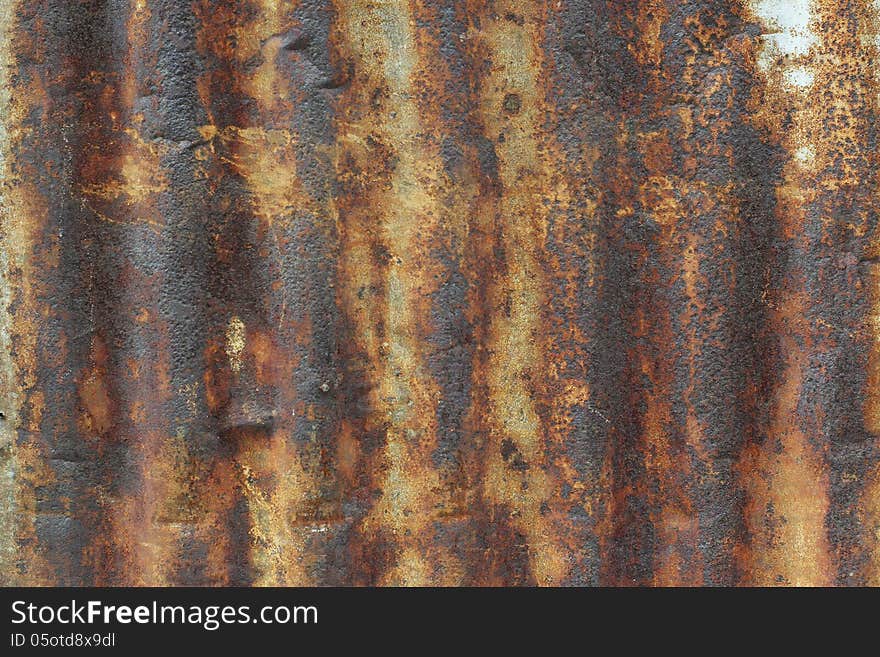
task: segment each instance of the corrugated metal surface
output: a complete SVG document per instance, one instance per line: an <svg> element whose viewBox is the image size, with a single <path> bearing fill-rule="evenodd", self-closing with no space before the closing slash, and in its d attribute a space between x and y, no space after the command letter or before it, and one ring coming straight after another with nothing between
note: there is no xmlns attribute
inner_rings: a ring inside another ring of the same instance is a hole
<svg viewBox="0 0 880 657"><path fill-rule="evenodd" d="M880 584L880 342L877 113L880 88L880 4L873 0L1 0L2 210L0 577L6 584Z"/></svg>

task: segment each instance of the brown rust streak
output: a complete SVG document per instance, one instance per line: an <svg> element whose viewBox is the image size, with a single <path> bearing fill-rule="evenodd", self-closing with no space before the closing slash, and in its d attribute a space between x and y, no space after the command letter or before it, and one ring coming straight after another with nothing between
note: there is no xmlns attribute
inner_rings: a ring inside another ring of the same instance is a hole
<svg viewBox="0 0 880 657"><path fill-rule="evenodd" d="M238 100L242 84L234 71L238 61L235 51L242 28L241 49L253 58L260 53L259 42L241 26L241 8L232 3L220 5L206 1L193 3L193 12L198 22L196 40L198 51L206 57L213 56L217 62L210 62L205 73L198 78L196 92L207 113L208 122L198 130L205 143L196 147L195 158L199 163L194 172L195 177L207 180L210 193L208 202L225 232L232 221L247 221L247 217L231 216L233 199L221 196L220 188L227 178L240 175L235 161L228 154L233 153L243 126L237 125L239 117L215 117L212 105L215 98L231 103ZM241 500L245 499L250 471L242 469L237 461L239 447L249 448L252 438L247 431L222 431L228 427L217 426L217 444L212 446L213 453L195 457L198 485L193 491L199 518L192 532L194 538L206 547L205 576L210 583L217 585L243 584L251 578L250 566L253 562L250 515L236 515ZM230 403L230 387L236 383L241 368L247 328L231 307L225 319L213 319L204 354L205 365L202 382L205 406L222 423L223 413ZM215 259L228 266L240 245L232 244L222 234L209 236L215 244ZM244 531L248 533L246 545L240 545ZM233 416L230 424L247 420ZM226 305L234 306L234 302L226 300Z"/></svg>
<svg viewBox="0 0 880 657"><path fill-rule="evenodd" d="M697 159L716 156L717 142L703 145L693 137L693 125L721 133L725 126L714 115L712 92L726 82L722 73L700 78L705 62L696 62L693 53L702 50L691 42L695 34L704 39L703 51L711 50L715 71L726 69L719 41L724 29L723 17L713 15L717 30L705 26L695 11L683 19L688 30L674 45L663 42L662 33L680 33L680 24L671 25L669 7L663 2L640 2L633 15L621 14L621 22L633 25L634 33L620 26L645 80L631 90L635 101L619 124L617 177L610 187L621 195L614 209L616 219L644 238L625 243L639 274L639 291L634 298L626 351L631 389L623 392L636 420L624 431L612 426L616 444L607 453L605 470L614 482L611 509L598 526L603 558L603 581L616 584L701 585L705 564L700 546L701 531L714 531L700 526L700 504L695 478L703 470L715 477L693 400L701 382L698 359L703 348L703 334L717 322L701 297L706 287L700 269L706 219L730 209L729 185L712 185L702 180ZM682 78L690 82L687 95L675 91ZM684 418L675 407L676 398L683 393ZM637 432L636 440L629 444L625 432ZM626 424L629 419L614 417L612 422ZM640 467L629 465L638 458Z"/></svg>
<svg viewBox="0 0 880 657"><path fill-rule="evenodd" d="M171 397L169 377L168 328L161 319L157 294L161 277L144 273L137 263L122 261L122 276L116 281L112 298L116 301L117 327L125 328L125 336L106 334L103 326L95 327L89 368L81 374L78 385L82 411L77 428L100 454L128 444L137 471L124 475L129 481L99 483L95 491L103 515L103 533L92 538L84 556L98 584L166 585L176 552L180 528L167 518L168 499L176 499L180 480L175 469L176 455L166 416L166 404ZM134 108L146 84L139 71L151 55L147 48L152 14L143 0L131 4L127 23L129 50L119 69L94 77L94 122L89 128L89 143L82 148L78 191L81 202L98 223L97 235L116 233L142 251L153 247L136 243L144 237L159 239L164 222L157 201L168 185L161 162L167 147L162 143L148 140L143 129L144 116ZM95 237L93 246L96 250L94 269L104 262L121 261L118 244ZM94 283L93 295L108 294L103 277ZM135 493L115 492L121 486L134 486Z"/></svg>
<svg viewBox="0 0 880 657"><path fill-rule="evenodd" d="M801 287L805 281L795 262L785 273L784 286L771 302L770 326L780 338L781 369L773 395L771 416L767 439L762 444L750 444L742 455L740 465L747 496L745 520L750 539L743 549L741 564L745 583L764 585L782 584L805 585L830 583L830 574L824 522L828 507L827 479L823 476L821 458L811 445L808 430L801 426L798 407L810 345L809 328L804 318L807 301ZM778 187L776 216L782 237L791 243L798 240L812 186L793 155L798 147L810 148L812 144L800 146L794 138L783 144L789 154L782 185ZM766 92L771 99L794 108L792 132L804 134L811 119L810 108L802 91L786 87L783 70L771 67L767 72ZM756 17L771 32L776 27L760 14Z"/></svg>
<svg viewBox="0 0 880 657"><path fill-rule="evenodd" d="M880 452L880 369L880 271L875 262L870 262L865 282L871 303L866 323L871 342L869 348L864 409L864 423L866 431L874 438L875 454ZM875 458L868 468L858 509L863 528L861 539L867 554L864 581L869 586L880 586L880 458ZM876 0L865 0L859 32L863 49L862 55L868 63L862 69L873 77L866 81L869 102L875 119L880 115L880 3ZM880 152L875 149L870 159L874 173L871 182L874 188L871 198L875 205L880 202ZM880 256L880 241L875 234L870 238L867 256L873 258Z"/></svg>
<svg viewBox="0 0 880 657"><path fill-rule="evenodd" d="M866 583L871 586L880 586L880 463L874 462L868 471L859 505L859 513L863 528L862 540L866 546L868 557L865 576ZM868 319L868 329L873 340L867 372L867 387L864 408L864 420L867 431L876 436L880 433L880 273L875 266L870 273L867 282L869 286L873 304Z"/></svg>
<svg viewBox="0 0 880 657"><path fill-rule="evenodd" d="M212 123L201 128L202 135L209 143L209 149L213 154L212 141L217 138L229 147L232 157L224 162L230 170L242 176L253 196L254 215L270 228L293 209L313 206L313 202L303 191L297 174L294 148L297 137L291 116L295 98L283 71L279 70L276 59L280 56L285 37L294 27L291 15L297 3L283 3L276 0L259 0L250 9L252 13L249 19L242 19L234 9L220 10L218 17L212 17L208 6L199 14L204 17L209 34L203 35L203 47L210 49L234 69L231 92L241 100L252 99L256 107L256 115L249 125L216 125ZM208 106L212 91L208 88L210 76L201 79L200 94ZM223 28L227 33L215 34L211 25L220 22L220 17L229 23ZM256 57L261 61L252 71L240 70ZM207 42L212 37L226 37L222 42Z"/></svg>
<svg viewBox="0 0 880 657"><path fill-rule="evenodd" d="M652 585L696 585L702 582L701 556L697 550L699 523L687 484L693 476L690 452L706 456L691 408L683 432L677 430L672 414L675 378L676 342L673 326L675 307L652 303L650 308L639 310L635 332L638 370L651 387L645 393L641 446L648 482L642 494L651 507L650 517L655 533ZM687 327L699 305L696 290L698 236L689 232L689 218L694 210L704 210L712 195L689 178L687 169L682 176L672 165L671 154L680 139L687 148L688 134L671 135L666 131L649 131L636 136L648 177L638 187L637 201L657 223L660 235L657 246L660 252L661 270L651 276L650 284L657 290L674 290L674 281L664 277L661 272L668 268L673 276L684 281L685 305L679 321ZM664 68L663 43L659 32L669 16L663 2L640 3L636 23L642 33L637 55L641 65L651 72L647 86L665 100L668 95L670 69ZM692 359L699 346L692 331L687 337L687 358ZM693 209L685 200L689 195L698 195L705 203ZM665 115L669 110L657 107L655 118ZM641 345L645 342L651 345L650 350Z"/></svg>
<svg viewBox="0 0 880 657"><path fill-rule="evenodd" d="M1 581L6 585L35 586L57 583L56 565L48 559L37 535L37 494L40 487L50 485L56 480L49 459L49 448L41 433L44 396L37 386L39 368L37 348L40 321L49 314L48 304L43 299L37 274L53 260L37 252L49 211L32 164L18 161L25 142L34 135L34 129L25 122L31 112L45 112L46 78L32 64L26 71L30 77L17 83L15 96L9 95L7 83L3 85L2 174L2 279L3 289L2 326L4 346L14 346L3 359L2 387L5 419L3 423L4 507L4 540ZM19 67L24 53L37 62L41 62L44 34L25 34L18 24L19 2L4 3L0 18L3 39L0 57L5 83L10 82L8 75Z"/></svg>
<svg viewBox="0 0 880 657"><path fill-rule="evenodd" d="M801 45L783 52L763 51L771 54L759 75L764 79L763 96L755 99L755 122L768 127L779 139L787 157L780 184L776 190L778 233L789 255L781 285L768 295L771 331L778 337L780 364L767 438L763 444L751 444L739 463L747 492L746 522L750 538L741 555L745 584L829 585L836 580L837 559L829 544L827 519L830 507L828 448L822 431L827 416L835 411L804 388L809 376L815 377L815 357L835 348L834 328L816 319L818 303L810 294L816 283L816 251L834 248L842 229L857 237L866 230L863 222L835 225L834 205L837 192L851 193L863 184L860 160L864 157L856 145L861 144L868 127L852 102L862 94L864 70L858 69L866 54L858 31L850 28L865 12L864 3L841 3L831 0L801 3L810 16L792 32ZM792 22L774 17L772 5L754 1L749 5L755 16L772 33ZM818 224L822 233L818 237L812 234ZM790 114L789 126L783 119Z"/></svg>
<svg viewBox="0 0 880 657"><path fill-rule="evenodd" d="M245 429L237 436L238 446L234 456L235 486L244 496L247 503L250 524L251 560L254 570L253 586L314 584L308 566L316 557L308 552L310 533L321 530L321 523L314 523L308 506L317 494L318 482L316 471L320 466L313 452L306 447L298 449L292 438L292 422L298 407L301 413L305 410L294 396L294 392L280 387L292 379L297 360L281 350L269 334L242 326L240 336L227 331L225 348L228 355L231 340L241 339L240 352L237 347L233 352L239 361L230 360L231 385L253 385L262 388L282 388L278 408L288 410L287 417L276 417L267 436L258 430ZM241 411L246 415L250 409L245 406ZM311 327L301 326L304 333Z"/></svg>
<svg viewBox="0 0 880 657"><path fill-rule="evenodd" d="M296 391L289 385L296 362L292 355L283 353L273 340L273 334L290 330L282 314L280 327L269 327L267 332L253 331L245 337L245 349L254 362L256 385L277 387L281 392L279 406L281 413L266 446L258 439L244 442L236 456L241 472L241 482L251 516L252 558L256 573L255 585L305 585L312 583L306 566L310 560L307 550L310 525L302 527L303 515L308 522L307 504L320 487L307 450L297 450L291 435L292 417L297 405ZM240 129L227 127L231 144L232 166L245 180L253 196L255 218L277 243L278 225L292 209L313 206L299 185L294 149L296 137L290 130L290 91L283 76L276 66L284 32L292 27L287 12L294 6L268 0L263 0L254 7L255 17L237 32L236 58L244 61L259 54L263 61L254 72L240 81L242 94L255 100L257 111L256 125ZM296 326L296 332L310 334L310 326Z"/></svg>
<svg viewBox="0 0 880 657"><path fill-rule="evenodd" d="M142 483L139 493L112 505L113 540L123 553L132 553L134 564L123 566L123 577L113 583L160 586L170 584L169 575L177 554L180 529L166 517L166 508L178 498L181 478L177 470L178 460L164 406L172 395L169 378L168 326L161 319L156 291L161 287L158 277L145 274L132 267L125 281L131 306L119 305L131 322L130 337L147 335L147 350L117 356L125 361L117 379L124 391L120 421L130 429L130 436L138 452L139 477ZM129 48L121 79L117 109L123 116L110 115L111 124L125 124L123 153L117 162L124 182L110 199L123 206L122 213L128 220L148 224L154 231L161 230L164 221L158 206L158 197L169 188L161 162L165 148L145 141L142 126L145 117L134 110L135 102L143 93L143 82L136 71L150 56L147 44L150 32L151 13L145 0L137 0L131 4L127 25ZM124 440L125 436L117 435L114 440ZM91 190L83 190L87 199Z"/></svg>
<svg viewBox="0 0 880 657"><path fill-rule="evenodd" d="M254 585L314 585L311 566L318 556L310 552L312 533L326 531L312 507L321 494L321 459L313 445L295 443L293 432L297 413L311 415L293 384L298 359L288 346L294 343L308 344L313 327L307 322L293 322L283 297L278 318L238 316L233 299L228 301L230 309L222 345L215 342L205 354L210 363L225 353L223 361L215 362L206 381L209 407L226 416L229 433L224 439L237 443L232 464L219 461L204 497L219 493L213 513L220 517L230 513L239 495L247 504L250 575ZM230 5L221 8L206 2L198 3L197 14L201 19L200 49L217 57L219 70L213 70L199 80L199 92L211 121L200 130L207 143L198 156L206 162L205 175L213 180L240 176L250 194L249 215L237 220L253 222L259 241L270 245L258 253L261 258L270 250L285 252L291 248L285 229L297 212L319 209L300 184L296 160L295 104L300 92L291 88L279 63L284 42L296 28L292 17L296 4L262 0L247 8ZM249 101L254 109L248 114L213 116L212 99L223 93L244 106ZM275 391L277 396L267 402L270 406L257 411L251 398L259 390ZM220 236L217 256L220 261L237 256L228 250L242 248ZM211 552L218 568L230 558L228 546ZM265 264L280 277L280 262Z"/></svg>
<svg viewBox="0 0 880 657"><path fill-rule="evenodd" d="M864 490L859 504L863 526L863 539L867 548L868 558L866 568L865 579L866 585L875 587L880 585L880 532L880 467L875 464L866 480Z"/></svg>
<svg viewBox="0 0 880 657"><path fill-rule="evenodd" d="M416 15L427 10L419 3L402 0L339 2L337 30L345 40L342 49L357 73L339 103L337 170L346 187L338 201L339 225L342 242L340 303L348 317L357 350L362 354L370 412L364 423L345 424L341 441L355 454L339 456L346 465L360 458L359 468L378 491L359 525L354 550L372 561L356 579L379 584L413 585L462 583L462 574L454 556L435 540L435 527L451 503L431 456L437 445L437 387L426 362L430 352L432 294L436 289L441 265L431 253L442 210L438 194L442 173L437 141L428 137L436 119L429 118L422 87L439 83L427 63L436 47L428 32L417 32ZM379 443L368 452L356 446L370 435Z"/></svg>
<svg viewBox="0 0 880 657"><path fill-rule="evenodd" d="M802 330L803 297L793 292L772 316L774 324L783 335L781 348L785 361L774 396L771 424L767 441L763 446L750 446L742 456L740 467L745 477L748 499L745 516L750 538L742 566L745 582L761 585L786 584L799 586L829 584L832 576L824 523L828 507L826 478L823 474L821 456L816 454L809 441L808 434L798 426L797 406L801 391L805 362L804 351L796 337L798 329Z"/></svg>
<svg viewBox="0 0 880 657"><path fill-rule="evenodd" d="M541 45L548 8L543 2L524 7L517 2L496 2L488 6L480 4L480 24L467 35L481 44L487 55L487 72L480 82L478 114L485 135L494 143L502 195L483 209L496 214L504 260L488 294L493 307L485 338L486 360L475 363L475 377L485 376L489 407L481 410L488 428L482 486L486 506L525 538L531 578L541 585L560 584L567 576L571 557L559 534L558 522L561 497L553 472L553 434L547 431L537 406L538 395L542 394L547 345L540 329L548 285L542 261L547 234L548 204L567 204L568 187L553 163L563 158L544 124L553 111L541 76L545 66Z"/></svg>
<svg viewBox="0 0 880 657"><path fill-rule="evenodd" d="M661 271L653 275L652 287L670 304L655 304L639 322L655 327L642 337L652 348L639 350L640 368L651 384L646 394L642 448L648 478L659 485L656 494L650 482L644 494L653 509L654 544L653 585L700 585L708 573L711 581L728 583L729 573L713 571L707 563L724 564L729 558L722 553L736 540L731 528L712 521L700 494L724 487L726 478L716 445L707 440L707 429L720 430L707 424L698 411L701 400L711 396L726 372L705 373L705 351L711 346L726 348L724 327L732 321L736 271L727 270L741 234L736 181L729 177L737 156L730 134L738 90L733 80L738 36L731 37L731 22L738 18L723 7L708 7L703 11L680 8L676 17L687 29L681 43L667 45L659 36L679 27L668 26L669 15L663 3L644 3L636 20L646 43L635 54L650 73L645 87L663 103L647 107L646 118L653 128L636 134L636 144L647 176L638 183L637 204L655 220L659 238L656 243ZM731 273L728 280L709 280L705 272L712 265L718 274ZM704 162L720 161L719 171L706 171ZM682 395L682 411L675 410L675 401Z"/></svg>

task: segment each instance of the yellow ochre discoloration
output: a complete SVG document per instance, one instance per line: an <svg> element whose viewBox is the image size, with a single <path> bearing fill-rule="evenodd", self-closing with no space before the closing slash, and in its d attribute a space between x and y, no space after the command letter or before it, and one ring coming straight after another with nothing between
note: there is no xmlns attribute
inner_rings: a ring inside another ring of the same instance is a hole
<svg viewBox="0 0 880 657"><path fill-rule="evenodd" d="M880 545L880 467L875 467L866 478L866 484L860 504L862 508L861 514L861 520L863 524L864 539L870 548L870 557L867 565L866 584L873 587L880 586L880 554L876 546Z"/></svg>
<svg viewBox="0 0 880 657"><path fill-rule="evenodd" d="M244 499L248 515L235 521L241 533L244 519L249 549L246 558L254 585L306 585L314 582L311 574L320 557L308 552L316 536L328 530L326 520L340 521L332 503L316 505L327 477L319 447L313 442L299 443L294 438L295 409L302 406L302 392L293 384L298 358L291 348L283 349L280 344L292 339L307 345L312 328L305 322L294 324L285 292L277 294L281 310L276 320L261 317L254 325L234 314L227 325L225 350L229 369L208 385L208 405L233 405L240 415L230 420L230 437L237 445L232 464L214 464L215 478L208 484L226 493L214 507L220 522L230 528L236 499ZM220 69L198 78L198 92L211 122L198 128L205 143L197 148L196 159L203 163L196 175L217 184L241 178L248 192L248 212L241 220L268 247L257 252L262 262L275 269L283 265L269 253L287 252L294 246L286 235L298 215L330 211L317 205L300 183L297 161L298 133L297 102L305 91L290 84L290 75L297 56L281 47L298 33L300 25L293 15L299 4L263 0L248 7L229 5L219 9L210 2L199 3L197 13L205 22L198 38L200 51L218 59ZM217 113L223 96L231 88L248 109L236 114ZM270 409L256 410L251 401L237 402L265 389L279 391ZM211 556L219 570L229 557L222 551L232 549L228 544ZM233 259L241 254L225 251L221 257ZM206 524L201 531L212 533Z"/></svg>
<svg viewBox="0 0 880 657"><path fill-rule="evenodd" d="M875 449L880 446L880 268L872 262L864 279L872 306L866 319L866 327L871 340L867 371L864 411L864 427L874 437ZM863 538L868 556L865 581L872 586L880 586L880 467L875 463L867 469L862 496L859 505L859 513L863 526ZM860 51L865 61L861 71L871 77L865 81L865 104L872 108L875 118L880 112L880 0L865 0L859 26ZM870 183L873 188L872 201L880 204L880 153L874 148L869 161L872 166ZM880 255L880 241L874 236L870 242L870 256Z"/></svg>
<svg viewBox="0 0 880 657"><path fill-rule="evenodd" d="M246 327L242 321L238 316L234 316L229 319L226 331L226 354L229 360L229 365L232 372L237 373L241 371L241 362L242 354L245 348Z"/></svg>
<svg viewBox="0 0 880 657"><path fill-rule="evenodd" d="M750 3L750 9L767 31L756 64L764 84L755 104L755 120L777 134L786 157L776 197L779 233L795 252L811 248L808 226L815 211L827 233L822 243L831 244L837 230L847 230L857 237L865 233L867 217L856 215L843 225L823 204L823 194L854 194L864 182L864 153L860 137L868 127L863 109L870 97L863 63L871 57L870 47L859 33L848 26L862 22L860 15L842 12L839 3L828 0L805 0L789 3L766 0ZM779 335L781 366L774 393L769 434L763 446L747 449L740 467L747 484L746 522L752 537L743 565L749 582L759 584L826 585L834 582L835 559L828 544L827 521L830 506L826 454L816 448L820 441L819 427L827 410L811 404L807 384L813 354L822 352L827 326L813 324L809 318L812 293L797 254L787 268L784 286L767 299L773 331ZM864 11L864 7L851 7L851 11Z"/></svg>
<svg viewBox="0 0 880 657"><path fill-rule="evenodd" d="M385 168L374 178L362 178L364 198L341 199L340 217L346 242L343 269L347 284L341 295L353 316L357 341L370 362L371 404L385 441L372 467L372 479L382 492L360 526L368 550L373 539L386 534L395 546L387 567L375 574L377 583L404 585L457 582L457 570L451 557L442 558L431 545L433 526L445 506L439 474L430 457L436 446L436 401L439 395L425 363L430 326L431 293L436 283L429 245L440 217L437 189L441 173L436 144L426 138L418 89L427 75L419 58L424 43L416 39L414 3L398 0L390 2L348 2L338 4L340 31L346 35L345 49L360 73L350 90L351 118L340 123L340 150L337 161L341 166L349 159L382 158L375 163ZM363 269L374 257L370 249L382 249L381 279Z"/></svg>
<svg viewBox="0 0 880 657"><path fill-rule="evenodd" d="M490 63L487 76L481 81L480 116L487 136L494 141L503 193L496 208L505 256L501 281L494 290L497 311L490 319L487 369L491 433L486 450L484 493L489 502L501 505L513 524L526 538L532 575L539 584L561 584L567 573L567 558L552 520L552 506L559 493L548 469L547 438L533 395L543 374L544 360L539 320L545 299L542 249L547 233L547 209L545 199L564 201L567 192L564 180L556 174L553 162L553 138L544 131L547 108L544 89L538 76L543 66L539 48L545 14L541 6L523 7L514 2L500 2L495 9L500 16L510 13L522 15L522 24L491 15L483 18L480 30L468 36L484 44ZM519 454L524 465L516 470L505 456L508 440Z"/></svg>
<svg viewBox="0 0 880 657"><path fill-rule="evenodd" d="M0 235L2 241L0 315L0 381L4 418L0 424L0 464L2 471L0 511L0 567L3 573L0 579L4 585L30 586L54 582L55 565L47 559L37 533L40 510L37 506L37 489L54 482L54 474L48 463L48 453L41 431L43 396L36 387L39 374L37 352L39 319L47 311L33 274L44 265L34 251L47 215L47 205L30 167L15 166L23 142L32 132L24 123L30 112L38 112L44 107L45 79L36 75L11 94L10 75L18 64L21 35L15 28L15 18L22 5L9 1L0 7L0 105L2 112L0 126L0 196L2 200Z"/></svg>
<svg viewBox="0 0 880 657"><path fill-rule="evenodd" d="M18 421L16 385L16 361L12 353L12 337L13 317L9 306L13 299L10 275L13 269L21 266L16 260L15 233L9 229L15 202L11 197L9 159L12 155L10 144L10 130L14 131L15 112L12 106L12 97L8 85L9 81L8 72L13 63L11 49L11 24L14 14L15 3L4 3L0 9L0 111L3 117L0 121L0 173L4 182L0 188L1 207L0 226L2 245L0 252L0 334L0 390L3 396L2 408L3 421L0 425L0 572L0 584L8 586L16 583L12 575L17 554L17 536L16 519L20 512L17 508L16 439Z"/></svg>

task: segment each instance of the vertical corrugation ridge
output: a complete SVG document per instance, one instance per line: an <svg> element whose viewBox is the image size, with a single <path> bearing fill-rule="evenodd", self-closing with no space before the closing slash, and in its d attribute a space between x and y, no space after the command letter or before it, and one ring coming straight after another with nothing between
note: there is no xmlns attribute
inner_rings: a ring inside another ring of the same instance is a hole
<svg viewBox="0 0 880 657"><path fill-rule="evenodd" d="M89 37L90 28L84 18L79 22L64 8L49 2L18 6L12 45L14 56L13 73L18 91L10 118L17 121L11 155L13 191L7 228L7 253L16 254L12 349L17 363L18 405L18 435L16 439L16 503L20 511L15 536L21 560L17 565L18 584L69 584L101 578L84 557L84 545L104 532L95 492L97 460L93 446L79 439L77 423L76 376L85 362L90 328L84 289L80 284L79 240L85 219L76 200L76 160L81 142L78 122L89 83L81 79L82 62L70 56L58 43L68 43L75 48Z"/></svg>
<svg viewBox="0 0 880 657"><path fill-rule="evenodd" d="M258 585L299 585L319 583L327 563L328 539L337 535L344 520L334 474L326 472L334 456L327 437L335 422L328 408L339 382L328 367L326 351L311 347L314 330L329 318L314 315L328 312L313 297L333 295L334 275L323 259L334 240L324 178L330 158L315 159L314 137L300 135L309 122L307 95L314 95L327 80L310 58L309 41L320 38L323 23L297 4L266 2L219 8L202 2L195 11L203 26L197 40L208 69L197 84L209 121L198 129L204 140L202 169L211 187L212 220L207 229L215 247L210 269L214 271L216 336L207 346L208 373L205 391L229 465L224 466L234 492L227 510L227 529L237 543L229 549L242 552L239 571L229 573L230 581Z"/></svg>
<svg viewBox="0 0 880 657"><path fill-rule="evenodd" d="M91 72L80 131L82 142L76 161L76 185L74 193L84 213L81 251L88 255L81 264L82 288L87 296L90 323L88 363L76 382L81 412L77 419L81 439L95 448L100 467L92 494L100 506L95 510L102 530L85 549L84 558L101 584L162 584L168 581L163 571L174 551L173 528L157 524L167 479L158 475L164 457L173 455L164 441L169 431L167 424L168 376L167 327L158 315L154 289L163 274L154 271L150 259L160 243L164 221L157 200L168 184L161 162L165 148L145 136L143 117L136 106L147 83L145 77L150 14L142 3L119 12L108 7L101 30L110 37L120 32L127 34L126 47L109 44L106 69ZM125 477L114 470L124 463Z"/></svg>
<svg viewBox="0 0 880 657"><path fill-rule="evenodd" d="M3 396L0 405L0 473L0 549L0 584L7 586L19 583L19 570L18 525L25 510L20 508L19 477L17 471L17 442L20 397L17 384L20 374L13 349L15 310L13 304L18 295L14 287L14 277L25 265L22 249L27 243L16 229L15 209L21 202L17 197L12 162L15 151L14 146L20 115L11 92L16 61L14 39L17 7L15 3L4 3L0 8L0 113L0 168L2 179L0 186L0 225L2 245L0 252L0 305L0 390Z"/></svg>
<svg viewBox="0 0 880 657"><path fill-rule="evenodd" d="M549 130L553 109L548 100L543 75L546 70L542 44L549 7L543 2L524 7L512 2L487 3L474 3L475 15L468 38L474 40L474 57L485 56L485 67L477 88L477 118L484 136L493 145L497 171L496 195L480 205L479 211L491 213L496 234L492 259L496 274L488 287L484 344L474 376L485 378L485 409L479 399L485 443L482 470L482 493L488 519L486 526L493 532L496 521L521 538L527 560L527 581L545 585L562 583L568 575L570 559L554 519L560 517L561 495L556 483L558 436L549 430L547 372L543 365L550 354L546 335L541 331L548 295L545 246L550 212L568 203L567 183L551 164L559 151ZM489 572L502 573L500 563L508 555L494 547Z"/></svg>
<svg viewBox="0 0 880 657"><path fill-rule="evenodd" d="M749 498L745 515L750 538L745 544L744 582L762 584L824 585L852 581L859 558L849 537L862 533L852 505L852 481L868 463L859 405L846 401L852 390L864 390L862 355L867 351L860 325L867 306L858 268L864 237L870 228L871 195L864 183L871 175L871 152L867 142L875 107L870 70L865 65L870 54L858 30L870 16L865 3L821 1L788 4L753 2L750 9L765 31L756 70L765 85L754 101L755 122L772 131L786 157L776 189L776 243L766 298L779 366L773 373L771 413L765 434L749 446L740 465Z"/></svg>
<svg viewBox="0 0 880 657"><path fill-rule="evenodd" d="M808 4L786 7L771 2L757 3L753 9L766 35L757 58L759 70L764 68L766 98L755 102L765 108L775 100L777 112L791 111L791 138L780 135L785 161L776 190L775 220L777 245L771 276L778 276L779 285L772 285L766 302L770 309L769 330L773 333L778 366L771 371L770 414L766 427L746 449L740 463L747 495L745 516L748 538L744 545L744 583L767 585L777 583L804 585L831 583L824 521L828 508L828 483L822 472L821 438L815 425L798 412L808 368L812 336L805 315L808 309L804 263L810 256L811 237L806 206L814 189L802 181L801 165L809 166L816 153L809 124L812 107L802 86L810 87L814 73L808 65L816 40L814 17ZM793 156L798 148L805 148L800 161ZM797 76L794 84L790 84L792 71ZM786 50L774 52L779 45ZM796 15L789 23L789 14Z"/></svg>
<svg viewBox="0 0 880 657"><path fill-rule="evenodd" d="M434 99L425 89L437 83L424 63L437 46L428 30L416 31L416 20L429 9L405 1L381 3L346 3L338 8L343 48L354 71L349 87L340 101L338 167L342 187L337 202L342 245L340 302L345 310L362 369L349 372L363 388L368 417L356 428L370 436L369 444L350 437L351 469L357 468L372 492L357 528L354 550L363 571L357 577L367 583L392 584L462 583L462 572L448 547L435 540L438 524L454 504L433 457L439 445L437 436L438 390L429 365L437 344L431 302L445 267L432 247L440 235L441 197L444 174L439 141L426 127L426 114Z"/></svg>

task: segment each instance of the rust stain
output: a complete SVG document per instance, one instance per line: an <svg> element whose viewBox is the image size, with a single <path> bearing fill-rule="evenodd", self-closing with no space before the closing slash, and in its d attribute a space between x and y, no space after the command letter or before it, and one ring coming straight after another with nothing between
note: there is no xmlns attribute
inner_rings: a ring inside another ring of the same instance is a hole
<svg viewBox="0 0 880 657"><path fill-rule="evenodd" d="M440 473L431 460L437 445L437 406L439 395L428 368L432 327L430 300L437 287L440 264L432 253L432 242L442 219L442 171L437 142L428 131L438 118L424 112L421 87L431 88L431 71L423 60L426 47L434 45L429 34L416 35L416 13L425 14L425 8L405 2L339 4L339 31L348 36L343 47L357 73L339 101L344 117L337 126L340 149L336 166L348 192L337 203L344 255L341 270L341 303L352 312L351 322L360 352L370 365L365 374L374 419L361 429L375 435L379 443L371 454L361 454L361 467L379 492L358 527L365 561L380 542L388 547L387 558L368 567L376 567L372 582L391 585L461 584L455 558L433 542L434 526L450 510Z"/></svg>
<svg viewBox="0 0 880 657"><path fill-rule="evenodd" d="M0 568L4 584L263 585L860 585L880 583L880 346L877 218L880 7L875 0L742 0L621 2L609 0L405 0L36 2L0 6Z"/></svg>
<svg viewBox="0 0 880 657"><path fill-rule="evenodd" d="M544 65L533 44L540 41L545 14L541 6L524 10L515 3L498 3L498 17L489 17L470 38L482 40L490 69L481 83L479 115L487 136L495 142L501 195L489 209L495 212L504 258L498 279L490 292L494 308L487 331L485 373L489 400L484 492L490 503L499 507L495 513L508 514L510 524L527 540L530 570L538 584L560 584L567 574L566 555L555 533L552 504L558 494L548 469L545 433L535 405L535 394L541 390L541 379L547 374L539 368L546 356L538 323L545 297L541 258L547 230L547 208L550 203L565 203L565 182L552 171L553 144L544 127L549 112L538 75ZM517 20L506 18L513 13Z"/></svg>

